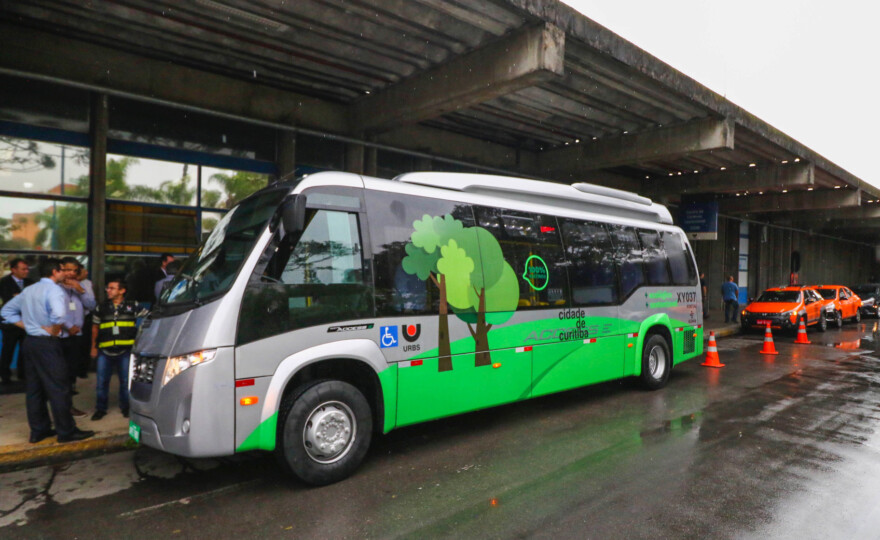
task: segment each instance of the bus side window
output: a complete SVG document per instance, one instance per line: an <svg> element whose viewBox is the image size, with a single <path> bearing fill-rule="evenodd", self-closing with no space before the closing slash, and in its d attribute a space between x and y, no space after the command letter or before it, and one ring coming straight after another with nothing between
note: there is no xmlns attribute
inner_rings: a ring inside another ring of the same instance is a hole
<svg viewBox="0 0 880 540"><path fill-rule="evenodd" d="M677 285L696 285L696 272L690 254L687 249L685 241L681 234L670 232L662 232L663 246L669 258L669 265L672 277L672 282Z"/></svg>
<svg viewBox="0 0 880 540"><path fill-rule="evenodd" d="M617 225L610 225L609 230L611 234L614 248L614 259L619 272L620 280L620 299L624 300L635 290L646 283L643 260L644 256L639 239L634 228Z"/></svg>
<svg viewBox="0 0 880 540"><path fill-rule="evenodd" d="M439 278L436 267L436 260L440 252L439 245L448 243L447 236L460 228L469 228L475 225L470 205L446 200L367 190L365 195L370 225L371 249L373 257L376 310L378 316L389 316L401 314L439 314L440 298ZM434 237L434 242L422 243L426 236Z"/></svg>
<svg viewBox="0 0 880 540"><path fill-rule="evenodd" d="M566 264L559 228L555 217L497 208L474 207L477 225L489 231L500 246L504 261L511 266L517 277L519 292L518 309L536 309L569 305L569 288ZM484 259L493 246L481 245Z"/></svg>
<svg viewBox="0 0 880 540"><path fill-rule="evenodd" d="M357 213L328 210L311 210L305 229L294 246L278 240L271 242L267 249L272 255L260 274L249 281L243 304L242 321L239 325L239 342L244 343L299 328L372 316L372 295L370 287L364 283L363 254Z"/></svg>
<svg viewBox="0 0 880 540"><path fill-rule="evenodd" d="M644 252L645 262L645 266L647 273L647 280L649 285L667 285L671 283L671 279L667 261L667 255L660 240L660 236L658 232L654 231L639 229L638 233Z"/></svg>
<svg viewBox="0 0 880 540"><path fill-rule="evenodd" d="M617 276L614 261L614 252L608 232L602 224L594 222L586 222L569 219L559 219L565 246L565 251L569 264L569 275L572 291L572 302L574 306L606 305L618 303Z"/></svg>

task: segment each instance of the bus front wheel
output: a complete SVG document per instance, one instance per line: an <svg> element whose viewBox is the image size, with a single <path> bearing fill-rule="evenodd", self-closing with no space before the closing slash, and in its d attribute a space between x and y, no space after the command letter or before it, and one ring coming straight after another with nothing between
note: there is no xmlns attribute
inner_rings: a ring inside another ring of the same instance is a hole
<svg viewBox="0 0 880 540"><path fill-rule="evenodd" d="M314 485L327 485L346 478L356 470L366 455L372 435L372 417L370 407L365 397L356 387L341 381L328 380L314 382L297 389L283 400L279 413L279 432L277 450L279 460L290 472L305 482Z"/></svg>
<svg viewBox="0 0 880 540"><path fill-rule="evenodd" d="M667 384L672 366L672 356L667 341L661 336L657 334L651 334L645 342L643 349L641 372L640 378L642 383L647 389L652 390L660 389Z"/></svg>

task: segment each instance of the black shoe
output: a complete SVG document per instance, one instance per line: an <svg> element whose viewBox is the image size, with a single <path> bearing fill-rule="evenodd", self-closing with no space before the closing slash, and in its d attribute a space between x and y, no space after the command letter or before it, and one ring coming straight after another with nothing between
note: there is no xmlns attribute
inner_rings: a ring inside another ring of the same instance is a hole
<svg viewBox="0 0 880 540"><path fill-rule="evenodd" d="M87 416L87 413L78 409L72 406L71 411L71 415L74 417L81 418Z"/></svg>
<svg viewBox="0 0 880 540"><path fill-rule="evenodd" d="M121 409L121 410L123 417L128 418L129 418L129 409L125 408L126 409Z"/></svg>
<svg viewBox="0 0 880 540"><path fill-rule="evenodd" d="M49 431L42 434L37 434L31 433L29 440L30 443L34 444L38 443L47 438L56 435L56 431L50 429Z"/></svg>
<svg viewBox="0 0 880 540"><path fill-rule="evenodd" d="M83 440L92 437L95 433L94 431L86 430L81 430L77 429L69 435L65 436L58 436L58 442L70 442Z"/></svg>
<svg viewBox="0 0 880 540"><path fill-rule="evenodd" d="M104 411L96 410L94 414L92 415L91 420L93 421L97 421L102 419L107 413Z"/></svg>

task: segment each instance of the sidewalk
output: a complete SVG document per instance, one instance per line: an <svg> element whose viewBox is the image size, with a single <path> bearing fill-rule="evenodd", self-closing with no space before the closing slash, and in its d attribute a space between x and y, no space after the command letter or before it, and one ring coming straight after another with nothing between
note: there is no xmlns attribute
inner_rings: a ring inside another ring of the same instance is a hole
<svg viewBox="0 0 880 540"><path fill-rule="evenodd" d="M714 331L717 338L727 337L741 333L741 327L739 323L724 323L724 314L722 309L710 309L708 318L704 320L704 339L708 339L709 331Z"/></svg>
<svg viewBox="0 0 880 540"><path fill-rule="evenodd" d="M81 441L58 444L56 437L50 437L36 444L29 444L28 439L30 435L26 417L25 393L6 394L0 395L0 472L4 472L52 463L72 460L87 456L133 448L133 443L128 442L128 419L123 417L117 404L118 394L118 379L114 377L111 381L108 414L101 421L92 422L90 419L95 407L95 374L91 372L88 379L77 379L77 389L80 393L73 397L73 406L86 412L87 416L83 418L75 418L77 427L84 430L95 430L95 437Z"/></svg>
<svg viewBox="0 0 880 540"><path fill-rule="evenodd" d="M87 380L77 379L77 388L80 393L73 398L74 407L87 412L88 416L75 419L80 429L96 431L95 436L87 440L67 443L58 443L54 436L36 444L28 443L29 431L25 410L25 393L0 395L0 473L52 463L64 462L89 456L135 448L135 443L128 437L128 419L122 416L117 404L118 380L114 377L111 381L108 415L94 423L90 419L95 407L95 374L91 373ZM709 318L704 321L704 338L708 339L709 331L714 331L717 339L740 333L740 324L724 324L722 310L711 310Z"/></svg>

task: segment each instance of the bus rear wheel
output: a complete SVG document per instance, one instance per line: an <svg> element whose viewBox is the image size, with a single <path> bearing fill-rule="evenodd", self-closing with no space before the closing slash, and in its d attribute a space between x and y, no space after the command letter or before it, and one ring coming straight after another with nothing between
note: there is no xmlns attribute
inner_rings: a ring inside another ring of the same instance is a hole
<svg viewBox="0 0 880 540"><path fill-rule="evenodd" d="M299 388L285 398L280 407L278 443L276 449L279 460L287 470L308 484L325 485L339 481L351 475L358 467L364 458L369 447L372 434L372 417L370 407L365 397L356 387L341 381L328 380L314 382Z"/></svg>
<svg viewBox="0 0 880 540"><path fill-rule="evenodd" d="M668 381L672 366L672 356L667 341L661 336L657 334L653 334L648 337L643 348L641 372L640 378L642 383L647 389L652 390L660 389L666 385Z"/></svg>

